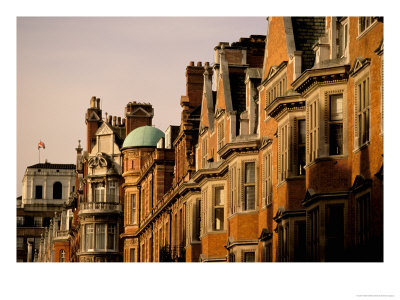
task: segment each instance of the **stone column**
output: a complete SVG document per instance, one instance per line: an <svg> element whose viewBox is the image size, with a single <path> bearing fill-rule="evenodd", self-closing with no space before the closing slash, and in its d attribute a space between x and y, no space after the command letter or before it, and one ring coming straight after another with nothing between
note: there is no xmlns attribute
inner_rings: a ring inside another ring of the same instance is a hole
<svg viewBox="0 0 400 300"><path fill-rule="evenodd" d="M32 261L33 253L33 247L32 242L28 241L27 244L27 250L28 248L27 255L27 262L32 262L33 260Z"/></svg>

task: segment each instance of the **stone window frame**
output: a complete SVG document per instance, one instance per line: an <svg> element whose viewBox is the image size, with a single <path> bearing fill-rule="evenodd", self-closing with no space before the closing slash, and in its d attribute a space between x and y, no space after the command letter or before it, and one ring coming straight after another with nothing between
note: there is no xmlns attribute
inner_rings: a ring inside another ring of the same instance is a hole
<svg viewBox="0 0 400 300"><path fill-rule="evenodd" d="M207 135L202 138L201 149L202 156L201 157L201 168L205 168L206 165L208 160L208 139Z"/></svg>
<svg viewBox="0 0 400 300"><path fill-rule="evenodd" d="M239 168L237 167L237 163L235 163L230 166L229 173L229 215L231 215L235 214L238 210L238 194L240 179L239 172Z"/></svg>
<svg viewBox="0 0 400 300"><path fill-rule="evenodd" d="M344 17L337 23L339 27L338 30L338 35L339 43L337 52L339 53L338 58L342 58L349 57L349 17ZM341 50L340 47L344 47ZM341 55L339 54L341 51Z"/></svg>
<svg viewBox="0 0 400 300"><path fill-rule="evenodd" d="M224 118L220 118L222 119L218 121L217 126L217 151L221 149L225 144L225 122Z"/></svg>
<svg viewBox="0 0 400 300"><path fill-rule="evenodd" d="M131 247L130 249L129 247L129 262L136 262L136 249L135 247ZM132 254L133 251L133 256Z"/></svg>
<svg viewBox="0 0 400 300"><path fill-rule="evenodd" d="M82 230L81 234L81 252L113 252L118 251L118 241L116 241L117 235L118 225L113 223L103 223L96 222L92 223L86 223L81 226ZM96 242L97 229L95 228L99 225L104 225L104 248L102 249L97 247ZM109 242L110 226L113 226L114 230L110 231L113 236L113 248L108 248ZM89 250L88 245L89 240L88 233L88 229L90 228L92 232L90 234L91 236L90 243L92 246Z"/></svg>
<svg viewBox="0 0 400 300"><path fill-rule="evenodd" d="M278 182L283 182L289 177L289 173L291 169L291 157L292 153L290 148L294 145L292 145L292 138L291 125L289 119L283 123L283 124L279 125L277 130L278 134Z"/></svg>
<svg viewBox="0 0 400 300"><path fill-rule="evenodd" d="M324 114L325 118L324 119L324 141L327 146L326 154L327 156L340 157L347 155L347 145L348 145L347 141L348 139L347 135L348 129L347 131L348 125L347 127L348 122L347 103L347 95L346 88L338 87L334 87L336 88L331 88L324 93L324 102L325 100L324 107L325 105ZM331 97L335 95L342 95L342 121L341 119L342 127L342 140L343 148L341 154L330 154L330 143L331 139L330 134L330 125L336 123L340 123L340 121L334 121L330 120L331 112L331 107L330 103Z"/></svg>
<svg viewBox="0 0 400 300"><path fill-rule="evenodd" d="M364 69L354 76L354 132L353 130L354 136L354 148L353 152L357 152L370 144L371 138L371 94L370 83L371 85L370 76L370 69L368 64ZM364 132L360 132L359 118L361 115L361 123L365 122L362 114L367 113L369 118L368 123L368 136L365 142L360 141L360 134L367 134ZM361 87L364 82L366 82L366 87L369 91L365 93L368 98L368 106L364 107L361 107L359 112L359 91Z"/></svg>
<svg viewBox="0 0 400 300"><path fill-rule="evenodd" d="M130 214L129 215L129 224L133 225L137 225L138 218L137 213L137 193L131 193L129 199L130 200L128 206ZM133 217L134 216L136 217Z"/></svg>
<svg viewBox="0 0 400 300"><path fill-rule="evenodd" d="M240 203L238 200L238 212L254 212L258 210L258 190L259 188L257 183L258 183L259 176L258 171L259 171L258 164L258 159L256 158L246 158L241 161L241 167L238 172L240 180L240 188L238 189L240 193ZM245 180L246 172L245 167L246 163L254 163L255 167L254 171L255 173L255 180L254 184L255 188L255 200L254 198L255 205L254 209L245 210L243 206L246 200L245 197Z"/></svg>
<svg viewBox="0 0 400 300"><path fill-rule="evenodd" d="M272 181L273 173L273 157L272 144L268 146L264 152L263 156L262 173L262 206L263 208L268 207L272 205L273 185ZM268 186L270 186L270 190L269 191ZM269 169L269 171L266 170Z"/></svg>
<svg viewBox="0 0 400 300"><path fill-rule="evenodd" d="M23 226L24 224L24 216L17 216L17 228L19 226Z"/></svg>
<svg viewBox="0 0 400 300"><path fill-rule="evenodd" d="M226 199L227 201L225 186L224 184L216 184L212 186L211 213L210 211L211 221L210 228L212 232L221 232L225 230L226 224L225 220L226 210ZM223 221L222 228L220 229L216 229L216 216L215 211L216 209L220 209L222 208L223 210ZM222 194L224 198L223 200L223 204L221 205L216 205L216 190L218 189L222 189Z"/></svg>
<svg viewBox="0 0 400 300"><path fill-rule="evenodd" d="M241 249L240 250L240 261L242 262L246 262L245 259L246 253L254 253L254 262L257 262L258 257L257 256L258 252L256 247L249 247L247 246Z"/></svg>
<svg viewBox="0 0 400 300"><path fill-rule="evenodd" d="M319 157L319 153L320 125L320 110L319 99L318 97L306 103L306 163L307 165L315 161Z"/></svg>

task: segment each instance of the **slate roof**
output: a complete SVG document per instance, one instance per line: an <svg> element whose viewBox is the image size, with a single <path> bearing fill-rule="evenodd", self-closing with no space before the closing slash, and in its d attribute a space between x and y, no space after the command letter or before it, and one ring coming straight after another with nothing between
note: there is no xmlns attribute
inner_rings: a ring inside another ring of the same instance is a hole
<svg viewBox="0 0 400 300"><path fill-rule="evenodd" d="M46 162L47 163L40 163L30 166L27 167L29 168L46 169L74 169L76 168L75 164L54 164Z"/></svg>
<svg viewBox="0 0 400 300"><path fill-rule="evenodd" d="M315 59L315 55L312 48L319 38L325 34L325 17L292 17L292 24L295 43L296 50L303 51L302 58L302 72L313 67Z"/></svg>

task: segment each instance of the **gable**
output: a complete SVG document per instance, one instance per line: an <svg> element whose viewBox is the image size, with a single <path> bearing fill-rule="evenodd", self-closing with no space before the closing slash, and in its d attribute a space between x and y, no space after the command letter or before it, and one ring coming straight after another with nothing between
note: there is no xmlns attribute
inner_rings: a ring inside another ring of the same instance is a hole
<svg viewBox="0 0 400 300"><path fill-rule="evenodd" d="M370 60L369 58L357 57L354 62L352 67L349 73L351 77L352 76L356 76L359 72L370 64Z"/></svg>
<svg viewBox="0 0 400 300"><path fill-rule="evenodd" d="M107 122L103 122L103 123L96 132L96 135L108 135L113 134L113 131L110 126Z"/></svg>
<svg viewBox="0 0 400 300"><path fill-rule="evenodd" d="M135 109L132 113L132 115L139 116L151 117L152 115L152 114L148 112L141 107L139 107Z"/></svg>

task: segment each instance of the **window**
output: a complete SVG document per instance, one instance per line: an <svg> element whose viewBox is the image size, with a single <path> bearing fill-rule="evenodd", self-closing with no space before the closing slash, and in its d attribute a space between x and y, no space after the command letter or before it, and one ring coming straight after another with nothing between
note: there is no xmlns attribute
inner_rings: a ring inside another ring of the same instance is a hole
<svg viewBox="0 0 400 300"><path fill-rule="evenodd" d="M244 262L255 262L255 252L244 252Z"/></svg>
<svg viewBox="0 0 400 300"><path fill-rule="evenodd" d="M282 262L286 262L289 261L289 224L285 224L285 226L282 226L282 225L278 227L278 260Z"/></svg>
<svg viewBox="0 0 400 300"><path fill-rule="evenodd" d="M105 249L105 232L106 224L96 224L95 227L96 231L96 235L95 239L96 243L96 249Z"/></svg>
<svg viewBox="0 0 400 300"><path fill-rule="evenodd" d="M222 148L224 145L224 133L225 129L224 125L224 121L223 119L219 122L218 127L218 150Z"/></svg>
<svg viewBox="0 0 400 300"><path fill-rule="evenodd" d="M194 235L195 240L200 240L200 235L201 217L201 199L197 199L196 201L195 214L195 237Z"/></svg>
<svg viewBox="0 0 400 300"><path fill-rule="evenodd" d="M363 33L366 30L374 23L374 17L359 17L359 34Z"/></svg>
<svg viewBox="0 0 400 300"><path fill-rule="evenodd" d="M231 253L230 251L228 259L230 263L231 262L235 262L235 255L232 251Z"/></svg>
<svg viewBox="0 0 400 300"><path fill-rule="evenodd" d="M305 175L305 171L304 167L306 163L306 122L303 118L303 120L298 120L298 133L297 138L298 136L297 147L297 165L296 169L298 173L296 174L299 175Z"/></svg>
<svg viewBox="0 0 400 300"><path fill-rule="evenodd" d="M117 183L114 181L109 181L108 184L108 193L107 202L119 203L118 194Z"/></svg>
<svg viewBox="0 0 400 300"><path fill-rule="evenodd" d="M265 190L266 196L265 194L266 199L265 203L266 205L270 205L272 202L272 152L268 152L265 158Z"/></svg>
<svg viewBox="0 0 400 300"><path fill-rule="evenodd" d="M137 220L136 213L137 209L136 208L136 194L131 194L131 224L137 224Z"/></svg>
<svg viewBox="0 0 400 300"><path fill-rule="evenodd" d="M308 150L308 157L310 162L314 161L318 156L319 138L319 115L318 100L311 102L307 107L307 111L308 131L308 141L309 145Z"/></svg>
<svg viewBox="0 0 400 300"><path fill-rule="evenodd" d="M104 202L105 200L105 191L104 184L102 183L98 183L100 184L96 184L94 188L94 202Z"/></svg>
<svg viewBox="0 0 400 300"><path fill-rule="evenodd" d="M320 229L319 222L319 209L318 207L310 211L309 215L310 227L310 242L311 246L310 253L311 257L309 258L313 261L318 261L319 259L319 236L320 238L319 231L319 227Z"/></svg>
<svg viewBox="0 0 400 300"><path fill-rule="evenodd" d="M60 250L59 257L59 261L61 262L65 262L65 251L64 250Z"/></svg>
<svg viewBox="0 0 400 300"><path fill-rule="evenodd" d="M218 231L224 229L224 203L225 205L224 188L222 187L216 187L214 190L215 195L214 210L214 230Z"/></svg>
<svg viewBox="0 0 400 300"><path fill-rule="evenodd" d="M116 248L115 242L116 232L116 225L114 224L107 224L107 249L110 250L115 250Z"/></svg>
<svg viewBox="0 0 400 300"><path fill-rule="evenodd" d="M279 146L278 144L279 150L279 180L281 181L285 180L288 176L289 166L289 143L290 145L289 138L289 124L287 124L279 128Z"/></svg>
<svg viewBox="0 0 400 300"><path fill-rule="evenodd" d="M369 104L370 106L369 83L369 77L365 77L367 78L362 79L356 83L355 116L355 147L358 148L367 143L370 139L369 135L370 133L370 109Z"/></svg>
<svg viewBox="0 0 400 300"><path fill-rule="evenodd" d="M34 217L34 227L43 227L43 217Z"/></svg>
<svg viewBox="0 0 400 300"><path fill-rule="evenodd" d="M17 249L19 250L24 249L24 238L22 237L17 237Z"/></svg>
<svg viewBox="0 0 400 300"><path fill-rule="evenodd" d="M43 197L42 192L43 190L42 185L36 185L35 188L35 199L42 199Z"/></svg>
<svg viewBox="0 0 400 300"><path fill-rule="evenodd" d="M17 226L23 226L24 224L24 217L22 216L17 216Z"/></svg>
<svg viewBox="0 0 400 300"><path fill-rule="evenodd" d="M39 252L41 238L40 237L36 237L34 240L34 248L38 250Z"/></svg>
<svg viewBox="0 0 400 300"><path fill-rule="evenodd" d="M246 163L245 164L244 193L244 203L243 210L247 211L248 210L255 210L255 162L248 162Z"/></svg>
<svg viewBox="0 0 400 300"><path fill-rule="evenodd" d="M207 154L208 148L208 142L207 137L205 137L203 138L202 149L202 168L204 168L206 166L208 157L208 152Z"/></svg>
<svg viewBox="0 0 400 300"><path fill-rule="evenodd" d="M135 262L135 248L130 248L130 262Z"/></svg>
<svg viewBox="0 0 400 300"><path fill-rule="evenodd" d="M364 246L369 243L370 235L370 194L368 193L357 199L356 206L356 245L360 246Z"/></svg>
<svg viewBox="0 0 400 300"><path fill-rule="evenodd" d="M330 108L329 127L329 155L339 155L343 154L343 94L338 94L336 95L330 95L329 100L330 105L329 110Z"/></svg>
<svg viewBox="0 0 400 300"><path fill-rule="evenodd" d="M267 242L266 244L265 242L262 248L262 261L265 262L272 262L272 244L271 242Z"/></svg>
<svg viewBox="0 0 400 300"><path fill-rule="evenodd" d="M294 261L297 262L301 262L306 261L306 222L304 221L295 221L294 224Z"/></svg>
<svg viewBox="0 0 400 300"><path fill-rule="evenodd" d="M94 224L86 224L85 227L85 250L91 251L90 250L94 251Z"/></svg>
<svg viewBox="0 0 400 300"><path fill-rule="evenodd" d="M281 78L266 91L266 106L270 105L277 97L281 97L286 95L286 88L287 90L286 83L286 72Z"/></svg>
<svg viewBox="0 0 400 300"><path fill-rule="evenodd" d="M53 185L53 199L62 199L62 184L59 182L55 182Z"/></svg>
<svg viewBox="0 0 400 300"><path fill-rule="evenodd" d="M239 173L236 164L231 168L230 175L230 185L229 183L231 196L230 199L230 213L232 214L236 213L237 209L238 189L238 185L240 184Z"/></svg>
<svg viewBox="0 0 400 300"><path fill-rule="evenodd" d="M343 258L344 242L344 204L334 204L332 205L328 205L326 211L326 257L326 261L339 261Z"/></svg>

